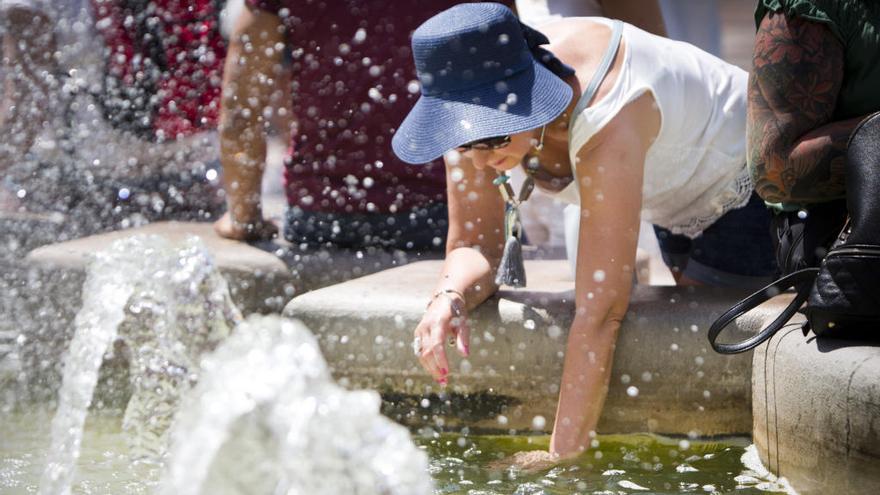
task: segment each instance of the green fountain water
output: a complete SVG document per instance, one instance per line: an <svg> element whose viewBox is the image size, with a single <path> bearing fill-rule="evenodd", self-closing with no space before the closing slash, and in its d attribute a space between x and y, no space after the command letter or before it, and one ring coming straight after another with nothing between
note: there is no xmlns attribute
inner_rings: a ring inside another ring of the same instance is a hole
<svg viewBox="0 0 880 495"><path fill-rule="evenodd" d="M727 438L715 441L676 439L644 434L599 436L590 451L580 458L547 471L529 474L509 469L491 469L489 464L517 451L547 447L548 438L541 436L479 436L447 433L427 436L414 435L417 445L429 454L430 472L435 481L435 494L487 495L498 494L623 494L734 493L738 494L783 493L786 487L763 478L744 464L742 458L749 455L746 438ZM152 494L157 488L163 470L158 463L130 461L127 442L120 413L91 414L86 426L72 494ZM1 416L0 427L0 493L7 495L29 494L37 491L49 447L51 414L46 411L34 410Z"/></svg>

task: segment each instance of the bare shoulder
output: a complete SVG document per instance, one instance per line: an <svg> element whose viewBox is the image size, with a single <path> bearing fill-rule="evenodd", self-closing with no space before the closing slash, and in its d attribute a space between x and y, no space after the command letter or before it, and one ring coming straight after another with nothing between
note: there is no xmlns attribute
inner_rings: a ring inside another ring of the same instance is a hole
<svg viewBox="0 0 880 495"><path fill-rule="evenodd" d="M579 65L601 55L610 38L611 32L610 28L598 22L592 21L587 18L572 17L555 20L541 25L538 29L546 35L551 42L548 48L559 58L577 69Z"/></svg>
<svg viewBox="0 0 880 495"><path fill-rule="evenodd" d="M586 143L582 146L579 154L589 155L599 148L606 148L626 150L630 152L635 151L645 154L658 135L661 127L661 116L652 92L645 92L627 104L598 132Z"/></svg>

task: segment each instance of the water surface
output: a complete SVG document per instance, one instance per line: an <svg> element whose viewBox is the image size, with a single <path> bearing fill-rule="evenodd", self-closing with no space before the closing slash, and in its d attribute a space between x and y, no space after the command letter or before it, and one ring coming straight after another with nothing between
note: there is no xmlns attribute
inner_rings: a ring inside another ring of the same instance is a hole
<svg viewBox="0 0 880 495"><path fill-rule="evenodd" d="M760 478L746 467L741 460L748 446L748 440L743 438L727 438L717 441L676 439L644 434L599 436L593 444L597 446L576 461L567 463L545 472L527 474L513 470L495 470L488 467L492 462L521 450L546 448L549 438L542 436L496 436L449 434L414 434L415 442L430 455L430 475L435 479L435 494L487 495L502 494L528 495L585 494L642 494L719 493L754 494L783 491L783 487ZM87 421L72 494L153 494L163 470L157 463L130 461L121 415L104 411L91 413ZM0 415L0 493L7 495L36 493L47 456L52 415L48 412L36 411Z"/></svg>

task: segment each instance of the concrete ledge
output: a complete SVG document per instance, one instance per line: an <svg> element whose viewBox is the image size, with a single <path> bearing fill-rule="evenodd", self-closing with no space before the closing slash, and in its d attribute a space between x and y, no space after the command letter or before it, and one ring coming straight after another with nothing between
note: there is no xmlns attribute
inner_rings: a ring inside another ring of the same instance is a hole
<svg viewBox="0 0 880 495"><path fill-rule="evenodd" d="M285 293L292 295L294 291L294 279L284 262L275 255L244 243L221 238L213 232L212 223L159 222L135 229L111 232L40 247L30 252L25 259L25 265L46 275L65 273L73 286L65 288L63 294L77 294L74 306L78 307L80 286L91 256L116 240L133 235L156 235L164 237L175 243L183 240L189 236L199 236L210 251L217 266L227 280L233 299L244 313L261 312L278 312L289 298Z"/></svg>
<svg viewBox="0 0 880 495"><path fill-rule="evenodd" d="M30 251L35 248L58 240L60 236L64 235L65 219L62 214L36 214L12 212L0 209L0 263L10 261L22 257Z"/></svg>
<svg viewBox="0 0 880 495"><path fill-rule="evenodd" d="M860 494L880 494L880 347L849 341L839 341L804 337L797 322L793 322L766 343L756 349L753 356L753 385L754 441L762 461L770 470L786 478L801 495L833 493Z"/></svg>
<svg viewBox="0 0 880 495"><path fill-rule="evenodd" d="M370 248L360 250L344 249L302 249L282 241L251 244L221 238L215 234L211 223L169 222L156 222L140 228L112 232L39 247L28 254L23 264L27 268L36 270L47 276L51 274L81 281L91 255L118 239L133 235L158 235L177 243L189 236L197 236L203 241L211 254L216 265L227 280L234 301L245 314L280 312L286 303L295 295L392 267L402 265L414 260L438 257L440 253L418 253ZM65 293L79 293L78 285L74 284Z"/></svg>
<svg viewBox="0 0 880 495"><path fill-rule="evenodd" d="M714 318L742 296L742 292L671 287L637 286L618 341L610 391L600 427L602 432L635 431L706 435L744 433L751 431L751 359L750 355L722 356L712 352L704 334ZM441 421L491 429L532 429L534 415L546 418L545 431L552 427L567 333L573 314L573 288L566 261L526 261L530 287L518 290L503 290L471 314L472 341L470 359L453 358L449 395L439 401L446 409L402 412L395 419L416 424ZM285 315L301 319L318 337L324 355L337 377L355 387L374 387L398 400L439 392L438 388L420 368L410 349L412 332L420 318L442 265L439 261L425 261L397 268L298 296L285 307ZM761 324L761 315L742 318L728 338L744 338ZM479 405L458 399L462 394L482 398Z"/></svg>

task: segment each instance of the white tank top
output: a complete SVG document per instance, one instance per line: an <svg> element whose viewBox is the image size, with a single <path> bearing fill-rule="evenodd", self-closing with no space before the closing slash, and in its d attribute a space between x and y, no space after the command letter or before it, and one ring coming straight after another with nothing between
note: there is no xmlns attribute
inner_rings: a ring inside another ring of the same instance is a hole
<svg viewBox="0 0 880 495"><path fill-rule="evenodd" d="M754 187L746 166L746 105L747 75L745 71L691 45L655 36L626 23L623 32L625 43L623 64L611 91L575 118L569 145L571 163L575 165L577 152L625 106L646 92L651 92L659 107L662 122L657 138L647 151L644 173L642 207L642 219L693 238L729 210L744 206ZM561 200L580 205L576 180L558 194ZM609 19L585 18L611 26Z"/></svg>

